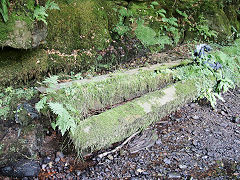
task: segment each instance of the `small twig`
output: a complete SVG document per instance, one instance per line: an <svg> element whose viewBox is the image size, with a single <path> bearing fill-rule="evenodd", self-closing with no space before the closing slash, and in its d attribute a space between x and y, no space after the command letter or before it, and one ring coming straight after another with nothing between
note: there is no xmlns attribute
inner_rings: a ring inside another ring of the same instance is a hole
<svg viewBox="0 0 240 180"><path fill-rule="evenodd" d="M172 7L174 7L176 3L176 0L175 1Z"/></svg>
<svg viewBox="0 0 240 180"><path fill-rule="evenodd" d="M135 136L141 131L138 131L132 135L123 142L122 144L111 151L105 152L101 154L98 155L99 158L102 158L108 155L109 154L111 154L119 150L120 149L126 144Z"/></svg>

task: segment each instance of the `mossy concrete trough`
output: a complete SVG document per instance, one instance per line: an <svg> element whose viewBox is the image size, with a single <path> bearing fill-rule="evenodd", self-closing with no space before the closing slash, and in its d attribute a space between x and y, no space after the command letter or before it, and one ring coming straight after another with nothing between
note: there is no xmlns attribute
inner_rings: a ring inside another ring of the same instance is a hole
<svg viewBox="0 0 240 180"><path fill-rule="evenodd" d="M175 110L179 107L195 99L198 93L194 80L190 80L183 82L179 82L173 85L171 85L161 90L149 93L141 97L109 110L98 115L93 116L86 119L80 122L77 127L75 133L71 137L75 146L77 150L81 152L82 150L91 152L99 149L108 147L112 144L123 140L131 135L137 131L145 128L154 122L164 117L168 114Z"/></svg>

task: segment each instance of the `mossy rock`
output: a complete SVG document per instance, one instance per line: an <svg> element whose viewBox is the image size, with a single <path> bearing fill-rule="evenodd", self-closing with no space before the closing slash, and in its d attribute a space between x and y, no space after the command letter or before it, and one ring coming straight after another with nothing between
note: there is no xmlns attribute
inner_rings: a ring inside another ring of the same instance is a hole
<svg viewBox="0 0 240 180"><path fill-rule="evenodd" d="M60 11L56 10L49 11L48 24L48 29L47 44L48 48L52 49L56 49L60 50L64 52L70 52L76 49L102 49L107 47L110 43L112 41L109 30L109 18L111 11L109 5L113 3L109 1L97 0L74 0L69 3L65 1L57 0L56 3L60 6ZM115 14L111 14L113 16Z"/></svg>
<svg viewBox="0 0 240 180"><path fill-rule="evenodd" d="M48 68L48 64L47 59L48 61L48 56L45 50L40 49L32 50L21 50L13 49L9 48L9 49L4 48L3 50L0 50L1 54L0 59L0 70L1 68L0 79L1 85L13 85L20 84L23 82L27 83L26 82L33 78L37 79L41 77L42 73L47 72Z"/></svg>
<svg viewBox="0 0 240 180"><path fill-rule="evenodd" d="M8 19L5 23L1 17L0 20L0 46L4 47L5 46L9 46L14 48L23 49L28 49L36 47L46 38L47 32L46 26L41 22L35 22L33 18L34 5L35 1L33 0L22 0L24 1L19 1L11 4L9 8Z"/></svg>
<svg viewBox="0 0 240 180"><path fill-rule="evenodd" d="M240 17L238 13L239 5L237 4L230 4L232 5L227 5L224 7L224 11L226 15L229 20L231 25L238 31L240 30L240 26L239 17Z"/></svg>
<svg viewBox="0 0 240 180"><path fill-rule="evenodd" d="M11 48L5 48L2 50L0 50L0 68L1 72L0 75L0 81L2 86L17 85L18 86L22 84L28 85L28 82L35 83L36 81L40 81L44 79L49 74L56 74L62 72L68 73L71 71L76 71L76 72L89 70L90 68L94 66L96 53L95 51L79 51L78 53L69 55L65 54L60 54L57 52L52 52L42 49L23 50L19 50Z"/></svg>
<svg viewBox="0 0 240 180"><path fill-rule="evenodd" d="M165 9L167 13L166 14L166 18L173 17L178 18L180 38L181 43L184 37L186 40L191 40L195 38L202 39L204 38L204 35L200 35L203 33L197 31L197 26L200 26L201 22L199 17L202 16L206 19L205 25L209 27L207 31L216 31L218 35L215 39L220 42L228 40L232 33L231 29L233 25L237 29L239 25L236 14L237 10L236 8L232 10L230 14L234 14L234 17L230 17L229 12L227 14L227 10L224 11L223 7L222 7L220 2L216 1L205 0L200 2L196 0L189 1L189 0L178 1L158 0L158 5L152 6L151 8L151 2L143 1L132 1L128 7L132 11L135 18L139 18L144 19L146 24L157 32L160 31L160 27L162 26L161 18L156 18L156 11L160 9ZM181 11L181 12L185 12L188 16L191 23L191 25L183 21L183 17L175 10L177 9ZM230 8L234 4L231 3L225 6ZM193 30L189 31L190 26L195 27ZM213 37L209 37L207 38L213 40ZM182 31L185 30L185 37ZM209 32L205 32L206 34Z"/></svg>
<svg viewBox="0 0 240 180"><path fill-rule="evenodd" d="M9 128L8 131L5 127L5 131L1 131L0 135L3 137L0 144L0 167L2 167L12 162L14 162L19 159L23 159L27 157L29 159L37 159L40 151L44 136L43 127L42 125L38 124L34 124L34 120L31 124L25 127L21 127L17 125L11 125L11 126L16 128Z"/></svg>

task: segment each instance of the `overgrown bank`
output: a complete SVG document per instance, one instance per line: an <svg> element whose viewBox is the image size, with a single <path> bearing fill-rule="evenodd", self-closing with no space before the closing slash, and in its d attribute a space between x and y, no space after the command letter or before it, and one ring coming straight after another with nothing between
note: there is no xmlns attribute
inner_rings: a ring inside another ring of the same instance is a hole
<svg viewBox="0 0 240 180"><path fill-rule="evenodd" d="M163 0L151 1L118 1L74 0L70 1L64 0L55 0L60 9L48 10L44 0L38 6L34 4L34 0L18 2L13 0L9 0L10 4L8 7L8 21L6 21L2 17L0 21L0 30L1 32L0 43L4 47L7 41L9 47L29 49L34 43L39 45L38 49L23 51L18 51L6 48L1 51L0 64L2 71L0 79L1 84L9 85L25 83L35 79L39 80L48 73L55 74L62 72L68 73L72 72L101 71L105 71L110 69L117 64L126 62L132 59L138 59L149 51L158 52L172 47L178 44L195 38L205 40L216 40L220 42L227 42L237 37L239 29L238 14L239 1L230 2L222 1L168 1ZM37 14L38 7L44 10L47 15ZM19 23L26 25L22 26L18 26ZM231 14L228 13L231 8ZM37 42L33 42L34 38ZM47 26L43 23L46 22Z"/></svg>

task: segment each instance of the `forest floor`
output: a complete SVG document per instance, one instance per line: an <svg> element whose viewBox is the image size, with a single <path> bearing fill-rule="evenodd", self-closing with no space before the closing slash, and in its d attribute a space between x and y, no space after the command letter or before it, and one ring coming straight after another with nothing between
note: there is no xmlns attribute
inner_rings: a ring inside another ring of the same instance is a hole
<svg viewBox="0 0 240 180"><path fill-rule="evenodd" d="M101 158L96 154L85 158L85 162L79 162L75 161L76 157L69 155L65 156L59 152L50 154L43 159L41 172L38 179L134 179L240 179L240 91L240 87L230 91L224 95L225 102L219 101L214 111L208 102L203 101L195 102L186 105L153 125L133 138L125 145L120 150ZM106 151L110 151L121 144L120 142L111 148L97 152L100 154Z"/></svg>

